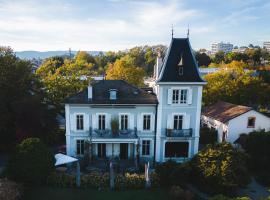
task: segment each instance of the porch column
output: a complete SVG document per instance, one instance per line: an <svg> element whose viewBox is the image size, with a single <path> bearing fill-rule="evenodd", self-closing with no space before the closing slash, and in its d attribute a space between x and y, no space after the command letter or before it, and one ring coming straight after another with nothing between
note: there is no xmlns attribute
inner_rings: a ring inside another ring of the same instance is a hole
<svg viewBox="0 0 270 200"><path fill-rule="evenodd" d="M140 148L139 139L138 141L134 143L135 149L135 166L137 170L139 166L139 158L140 152Z"/></svg>

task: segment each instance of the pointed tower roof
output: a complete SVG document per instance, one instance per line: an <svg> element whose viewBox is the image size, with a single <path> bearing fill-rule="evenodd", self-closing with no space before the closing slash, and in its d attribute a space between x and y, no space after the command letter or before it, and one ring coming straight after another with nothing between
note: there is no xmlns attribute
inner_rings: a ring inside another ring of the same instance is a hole
<svg viewBox="0 0 270 200"><path fill-rule="evenodd" d="M205 82L201 77L198 68L197 63L192 52L192 50L188 38L172 38L172 40L169 48L166 55L162 66L159 74L160 74L158 79L157 82L193 82L200 83L204 84ZM179 73L179 67L181 67L182 73Z"/></svg>

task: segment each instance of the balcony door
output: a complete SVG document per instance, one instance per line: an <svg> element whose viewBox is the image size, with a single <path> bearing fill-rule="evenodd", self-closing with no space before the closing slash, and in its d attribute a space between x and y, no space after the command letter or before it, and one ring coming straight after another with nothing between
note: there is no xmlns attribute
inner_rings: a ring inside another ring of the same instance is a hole
<svg viewBox="0 0 270 200"><path fill-rule="evenodd" d="M128 159L128 143L120 143L120 158L121 160L125 160Z"/></svg>
<svg viewBox="0 0 270 200"><path fill-rule="evenodd" d="M98 143L98 158L105 158L106 156L106 144L104 143Z"/></svg>

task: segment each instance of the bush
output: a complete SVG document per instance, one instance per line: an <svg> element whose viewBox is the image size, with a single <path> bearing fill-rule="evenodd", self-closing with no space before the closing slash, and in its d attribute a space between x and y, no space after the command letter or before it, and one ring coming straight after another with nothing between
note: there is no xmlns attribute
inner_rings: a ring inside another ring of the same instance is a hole
<svg viewBox="0 0 270 200"><path fill-rule="evenodd" d="M10 179L28 184L38 184L45 183L48 176L54 168L54 164L55 160L53 155L51 151L37 138L28 138L30 139L25 139L22 143L17 146L15 152L11 157L7 164L6 170L6 174Z"/></svg>
<svg viewBox="0 0 270 200"><path fill-rule="evenodd" d="M7 179L0 179L0 199L3 200L17 200L21 198L23 189L21 185Z"/></svg>
<svg viewBox="0 0 270 200"><path fill-rule="evenodd" d="M244 186L249 183L250 179L247 168L246 169L247 156L243 153L232 147L232 145L228 143L219 143L221 144L209 145L204 149L197 154L191 161L192 173L192 181L202 190L211 194L217 194L219 193L232 195L239 187Z"/></svg>
<svg viewBox="0 0 270 200"><path fill-rule="evenodd" d="M167 187L171 185L172 185L171 175L174 170L176 169L177 165L178 164L174 161L170 160L169 161L157 165L155 171L156 172L158 177L160 181L161 186L163 186Z"/></svg>
<svg viewBox="0 0 270 200"><path fill-rule="evenodd" d="M95 189L102 188L108 188L109 186L109 173L91 172L93 173L86 174L81 177L81 183L82 187L89 188L97 188Z"/></svg>
<svg viewBox="0 0 270 200"><path fill-rule="evenodd" d="M252 200L248 197L239 197L233 198L227 197L223 195L217 195L208 199L211 200Z"/></svg>
<svg viewBox="0 0 270 200"><path fill-rule="evenodd" d="M175 200L180 200L178 199L185 200L192 200L194 196L191 192L187 190L183 190L180 186L172 186L169 192L169 195L170 199Z"/></svg>
<svg viewBox="0 0 270 200"><path fill-rule="evenodd" d="M50 174L47 179L47 184L50 186L64 188L72 188L76 186L76 176L74 175L63 173L58 173L54 172Z"/></svg>
<svg viewBox="0 0 270 200"><path fill-rule="evenodd" d="M211 129L207 127L201 127L200 131L200 135L199 142L201 144L213 144L217 142L217 134L218 136L217 130L216 130L212 128Z"/></svg>
<svg viewBox="0 0 270 200"><path fill-rule="evenodd" d="M255 131L251 133L247 136L246 142L245 149L250 158L249 160L249 164L248 165L250 169L254 174L257 180L261 183L266 185L270 185L270 173L267 167L268 166L270 165L270 132L260 131Z"/></svg>
<svg viewBox="0 0 270 200"><path fill-rule="evenodd" d="M144 174L131 174L127 173L123 175L120 174L116 175L115 180L115 188L118 189L141 189L145 187L145 178Z"/></svg>

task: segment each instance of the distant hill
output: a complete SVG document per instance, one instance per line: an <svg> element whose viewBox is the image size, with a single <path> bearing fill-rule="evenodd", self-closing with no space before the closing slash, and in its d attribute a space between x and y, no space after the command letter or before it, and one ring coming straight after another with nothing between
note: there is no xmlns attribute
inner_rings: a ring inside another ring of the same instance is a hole
<svg viewBox="0 0 270 200"><path fill-rule="evenodd" d="M34 59L32 58L39 59L37 58L43 59L54 56L69 56L69 51L43 51L45 52L37 51L17 51L19 52L15 52L18 57L22 59ZM101 51L86 51L90 54L94 56L99 54L100 53L104 53ZM71 51L71 54L74 55L78 52L76 51Z"/></svg>

